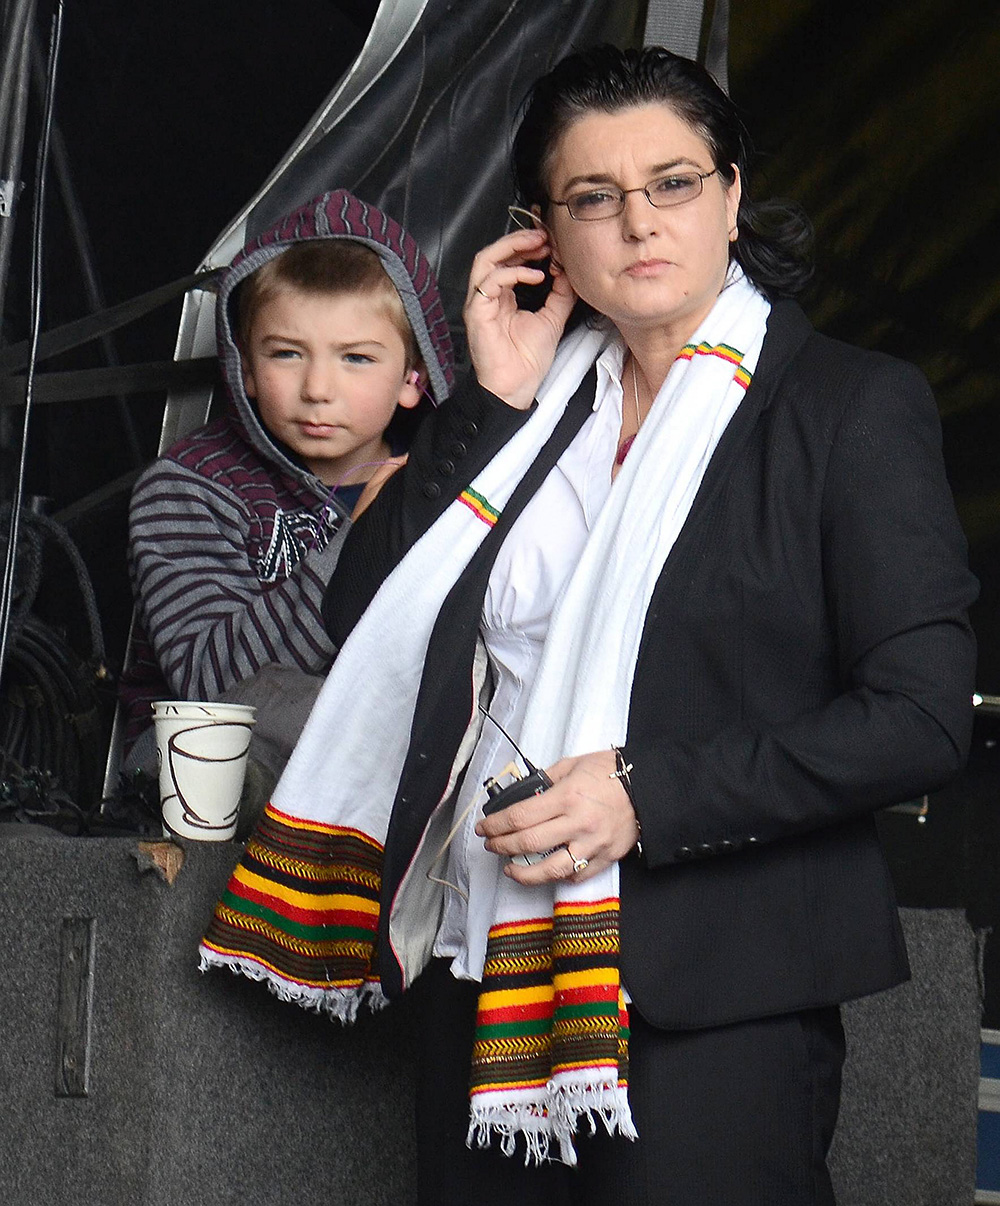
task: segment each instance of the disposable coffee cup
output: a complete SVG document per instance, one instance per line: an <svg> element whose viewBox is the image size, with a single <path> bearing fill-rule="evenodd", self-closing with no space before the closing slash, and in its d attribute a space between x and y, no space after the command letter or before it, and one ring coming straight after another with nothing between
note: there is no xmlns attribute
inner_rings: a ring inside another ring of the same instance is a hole
<svg viewBox="0 0 1000 1206"><path fill-rule="evenodd" d="M165 833L201 841L227 841L234 837L247 763L247 757L256 708L246 705L184 701L159 701L152 704L157 747L161 809Z"/></svg>

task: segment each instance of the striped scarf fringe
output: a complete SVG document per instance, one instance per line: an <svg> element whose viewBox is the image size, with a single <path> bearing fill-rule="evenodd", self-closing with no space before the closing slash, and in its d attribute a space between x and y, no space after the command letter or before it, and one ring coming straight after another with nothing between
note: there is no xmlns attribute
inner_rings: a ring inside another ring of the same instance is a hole
<svg viewBox="0 0 1000 1206"><path fill-rule="evenodd" d="M201 945L200 969L226 965L235 973L263 982L280 998L346 1023L354 1021L362 1002L377 1010L387 1003L374 971L383 849L379 843L357 830L290 817L269 804L215 909Z"/></svg>
<svg viewBox="0 0 1000 1206"><path fill-rule="evenodd" d="M494 925L490 932L478 1009L471 1073L469 1142L486 1148L495 1134L505 1155L512 1154L517 1133L526 1136L526 1162L548 1159L552 1140L559 1144L559 1158L568 1165L577 1163L572 1138L582 1120L594 1131L598 1120L613 1134L636 1138L627 1099L629 1023L619 976L619 903L616 897L592 901L556 901L552 916Z"/></svg>

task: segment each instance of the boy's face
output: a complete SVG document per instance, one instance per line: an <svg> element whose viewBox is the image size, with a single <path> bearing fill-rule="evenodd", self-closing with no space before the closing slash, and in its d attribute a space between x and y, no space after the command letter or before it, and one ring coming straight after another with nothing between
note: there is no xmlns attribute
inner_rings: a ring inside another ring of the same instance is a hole
<svg viewBox="0 0 1000 1206"><path fill-rule="evenodd" d="M377 296L312 294L285 286L257 309L242 357L246 394L256 401L263 424L279 440L294 451L317 477L330 486L367 480L375 467L358 468L367 462L385 459L390 453L383 434L397 406L411 408L420 400L421 388L415 370L407 370L404 339Z"/></svg>

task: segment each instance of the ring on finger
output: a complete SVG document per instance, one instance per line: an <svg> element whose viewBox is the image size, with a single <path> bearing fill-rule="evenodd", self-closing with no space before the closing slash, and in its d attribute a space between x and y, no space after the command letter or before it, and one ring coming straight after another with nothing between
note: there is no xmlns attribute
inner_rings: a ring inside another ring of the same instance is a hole
<svg viewBox="0 0 1000 1206"><path fill-rule="evenodd" d="M574 856L568 844L564 844L564 848L571 859L573 863L573 874L580 874L588 868L589 864L589 859L585 858L578 858Z"/></svg>
<svg viewBox="0 0 1000 1206"><path fill-rule="evenodd" d="M477 285L474 287L474 291L487 300L495 300Z"/></svg>

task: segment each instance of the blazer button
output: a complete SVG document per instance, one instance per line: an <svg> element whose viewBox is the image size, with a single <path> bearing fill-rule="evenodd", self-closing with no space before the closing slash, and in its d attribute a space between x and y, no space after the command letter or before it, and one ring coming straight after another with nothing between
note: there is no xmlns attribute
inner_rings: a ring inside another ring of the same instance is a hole
<svg viewBox="0 0 1000 1206"><path fill-rule="evenodd" d="M462 434L468 438L475 438L479 433L478 425L472 421L467 421L461 428Z"/></svg>
<svg viewBox="0 0 1000 1206"><path fill-rule="evenodd" d="M456 440L451 447L451 451L453 456L460 458L466 455L468 451L467 445L460 440Z"/></svg>
<svg viewBox="0 0 1000 1206"><path fill-rule="evenodd" d="M757 845L759 841L759 839L753 836L746 837L745 845L751 847Z"/></svg>
<svg viewBox="0 0 1000 1206"><path fill-rule="evenodd" d="M678 861L688 861L695 857L695 853L693 849L687 846L682 846L675 851L675 856Z"/></svg>
<svg viewBox="0 0 1000 1206"><path fill-rule="evenodd" d="M455 465L453 461L449 459L442 459L437 466L438 472L445 477L449 477L453 475L455 471Z"/></svg>
<svg viewBox="0 0 1000 1206"><path fill-rule="evenodd" d="M428 482L422 487L422 492L425 498L432 500L437 499L441 494L441 488L439 484L435 482Z"/></svg>
<svg viewBox="0 0 1000 1206"><path fill-rule="evenodd" d="M736 845L732 840L724 839L718 843L716 849L719 854L727 854L736 850Z"/></svg>
<svg viewBox="0 0 1000 1206"><path fill-rule="evenodd" d="M706 843L701 843L696 849L697 855L701 858L714 856L715 850L711 844Z"/></svg>

